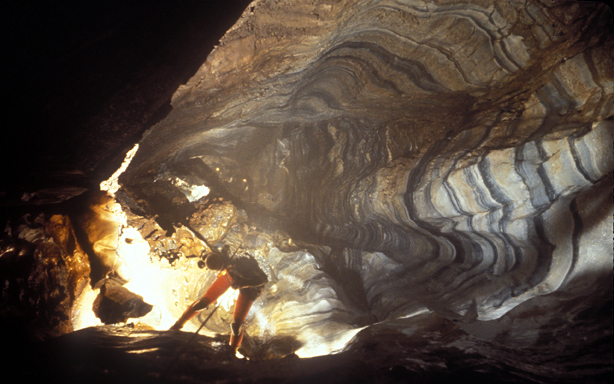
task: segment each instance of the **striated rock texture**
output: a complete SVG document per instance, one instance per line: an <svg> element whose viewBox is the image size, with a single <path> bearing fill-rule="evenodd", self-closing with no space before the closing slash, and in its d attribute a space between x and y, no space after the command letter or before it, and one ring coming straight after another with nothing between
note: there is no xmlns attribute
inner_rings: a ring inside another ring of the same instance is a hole
<svg viewBox="0 0 614 384"><path fill-rule="evenodd" d="M55 214L48 217L41 214L34 219L29 215L24 216L21 222L7 225L8 236L3 236L0 240L0 281L2 282L0 320L6 327L3 331L8 343L13 335L28 332L30 339L43 340L73 331L71 317L75 301L89 282L90 264L87 256L77 241L73 226L67 216Z"/></svg>
<svg viewBox="0 0 614 384"><path fill-rule="evenodd" d="M187 223L204 237L240 245L249 232L225 239L218 233L207 235L184 186L207 186L248 215L251 229L262 233L243 246L259 250L272 281L255 309L248 333L271 339L290 335L313 353L321 343L325 354L364 326L378 322L411 334L412 315L426 310L460 323L464 330L499 347L511 343L518 351L559 337L566 343L574 340L560 336L575 326L586 327L587 339L601 346L592 353L610 356L611 331L589 332L611 322L611 295L612 264L612 144L614 132L614 42L611 10L601 3L519 1L469 2L441 1L254 1L191 80L172 96L173 111L144 135L135 158L120 179L124 200L138 212L156 216L163 229L172 232L174 223ZM603 317L585 320L592 307ZM554 347L543 353L557 355L563 351ZM288 237L300 241L287 248ZM555 312L567 314L557 321Z"/></svg>

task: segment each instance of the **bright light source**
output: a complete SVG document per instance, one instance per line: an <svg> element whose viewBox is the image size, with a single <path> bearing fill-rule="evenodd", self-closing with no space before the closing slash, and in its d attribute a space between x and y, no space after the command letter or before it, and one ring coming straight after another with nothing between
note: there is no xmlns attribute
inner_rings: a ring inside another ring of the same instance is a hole
<svg viewBox="0 0 614 384"><path fill-rule="evenodd" d="M116 170L110 178L104 181L100 185L100 191L106 191L113 196L119 189L118 179L121 174L126 170L139 148L138 142L130 151L128 151L120 168Z"/></svg>
<svg viewBox="0 0 614 384"><path fill-rule="evenodd" d="M309 340L304 346L295 352L297 356L304 358L320 356L331 354L339 351L346 346L349 341L362 329L366 328L366 326L361 328L351 329L337 334L333 341L328 341L323 339L320 333L314 331L311 336L307 336L311 333L307 330L302 331L302 336Z"/></svg>
<svg viewBox="0 0 614 384"><path fill-rule="evenodd" d="M88 283L83 291L76 299L72 308L71 319L74 331L93 326L103 325L101 321L96 317L92 309L94 300L98 294L98 291L93 291Z"/></svg>
<svg viewBox="0 0 614 384"><path fill-rule="evenodd" d="M140 354L149 352L153 352L158 350L161 348L149 348L151 349L134 350L130 351L126 351L127 353Z"/></svg>
<svg viewBox="0 0 614 384"><path fill-rule="evenodd" d="M418 310L409 314L400 317L397 319L405 319L409 318L422 314L427 313L431 313L432 311L427 308L422 308Z"/></svg>

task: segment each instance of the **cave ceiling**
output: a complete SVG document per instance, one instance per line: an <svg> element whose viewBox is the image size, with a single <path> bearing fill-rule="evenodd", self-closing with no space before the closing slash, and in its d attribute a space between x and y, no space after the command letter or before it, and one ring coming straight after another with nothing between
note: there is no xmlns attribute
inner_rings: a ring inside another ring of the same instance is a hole
<svg viewBox="0 0 614 384"><path fill-rule="evenodd" d="M552 292L584 270L579 256L592 241L584 234L601 238L607 255L610 226L584 231L583 222L593 215L595 200L584 196L608 181L612 170L612 37L607 12L595 4L520 2L475 3L359 1L310 4L255 2L226 34L195 75L173 95L170 115L145 133L136 156L120 180L125 191L143 208L171 222L181 221L186 200L174 180L210 185L256 218L264 216L297 239L330 247L329 262L342 271L360 273L370 309L379 320L401 315L428 303L459 314L473 307L479 320L494 320L529 298ZM611 215L602 210L604 224Z"/></svg>
<svg viewBox="0 0 614 384"><path fill-rule="evenodd" d="M196 257L207 248L228 245L253 253L270 282L248 318L247 329L252 356L281 357L295 352L313 356L372 343L380 353L398 338L394 351L409 358L408 346L423 342L420 368L405 364L406 371L438 366L424 352L451 357L451 349L478 354L490 364L507 364L521 377L538 381L612 377L612 189L614 118L614 40L611 9L599 2L543 1L404 1L372 0L286 1L258 0L239 3L232 22L215 27L226 32L212 50L193 50L211 40L192 37L203 18L193 17L180 32L168 33L167 57L161 54L110 97L101 94L98 108L68 133L77 150L48 163L62 181L52 181L47 169L36 171L61 192L25 193L39 182L3 193L9 207L27 211L29 204L65 203L110 176L134 144L138 144L113 196L85 195L87 212L45 222L45 233L22 229L19 238L33 244L46 236L55 240L54 257L70 253L73 261L90 254L92 267L71 281L73 291L100 289L104 272L115 271L123 281L150 280L170 293L163 303L146 294L149 326L159 330L168 327L167 312L176 317L215 277L196 266ZM156 278L146 274L151 266L127 259L134 249L164 265ZM228 332L228 308L222 308L205 328L211 334ZM125 223L116 223L111 212L123 210ZM69 109L60 109L52 121L60 122ZM39 246L32 259L44 260L44 249ZM82 249L66 238L87 239ZM77 296L71 303L82 312ZM174 54L188 61L171 60Z"/></svg>

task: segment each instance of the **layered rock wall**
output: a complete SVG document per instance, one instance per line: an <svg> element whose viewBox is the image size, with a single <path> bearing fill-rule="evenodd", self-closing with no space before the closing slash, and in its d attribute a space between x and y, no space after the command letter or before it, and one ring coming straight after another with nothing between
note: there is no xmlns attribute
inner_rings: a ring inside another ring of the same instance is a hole
<svg viewBox="0 0 614 384"><path fill-rule="evenodd" d="M251 214L270 217L295 237L346 251L346 257L328 258L341 275L360 275L370 310L379 319L399 317L425 306L462 315L469 311L482 320L498 318L526 299L554 291L569 279L579 259L591 256L579 252L587 217L578 212L577 198L612 171L613 92L611 13L598 3L548 2L497 2L345 1L297 2L255 1L222 40L195 76L173 96L173 111L143 138L140 151L123 180L125 189L146 209L160 210L160 195L171 205L178 199L170 182L163 188L165 172L216 187ZM202 161L201 170L184 171L193 161ZM606 256L594 260L601 268L612 260Z"/></svg>

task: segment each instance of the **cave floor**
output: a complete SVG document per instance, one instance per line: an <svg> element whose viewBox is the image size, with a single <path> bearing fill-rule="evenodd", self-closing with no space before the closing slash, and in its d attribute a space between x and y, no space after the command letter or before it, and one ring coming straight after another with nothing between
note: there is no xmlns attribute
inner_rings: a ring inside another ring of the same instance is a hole
<svg viewBox="0 0 614 384"><path fill-rule="evenodd" d="M430 346L393 331L387 331L354 343L351 348L336 354L309 358L300 358L294 354L282 358L261 360L236 358L227 345L227 336L209 337L188 332L170 331L138 330L130 324L123 326L103 326L86 328L39 344L23 344L2 361L8 365L3 371L9 382L118 383L301 383L434 383L447 382L524 383L549 382L547 377L529 377L524 373L503 363L490 360L480 353L451 346L467 342L459 329L449 329L443 337L450 339L447 347L434 349ZM609 382L612 372L592 378L589 382Z"/></svg>
<svg viewBox="0 0 614 384"><path fill-rule="evenodd" d="M518 378L503 379L500 372L481 373L460 367L420 372L411 372L402 365L407 356L399 355L397 359L391 354L381 350L381 345L365 345L357 350L343 352L333 355L308 358L300 358L293 354L284 358L254 361L234 357L226 344L227 336L213 338L199 335L193 339L193 333L172 331L136 331L129 325L123 327L105 326L86 328L41 344L25 346L13 355L15 359L5 372L12 379L8 382L121 383L162 383L166 382L193 383L199 382L224 383L400 383L408 382L431 383L446 381L463 382L473 382L478 379L487 382L517 382Z"/></svg>

